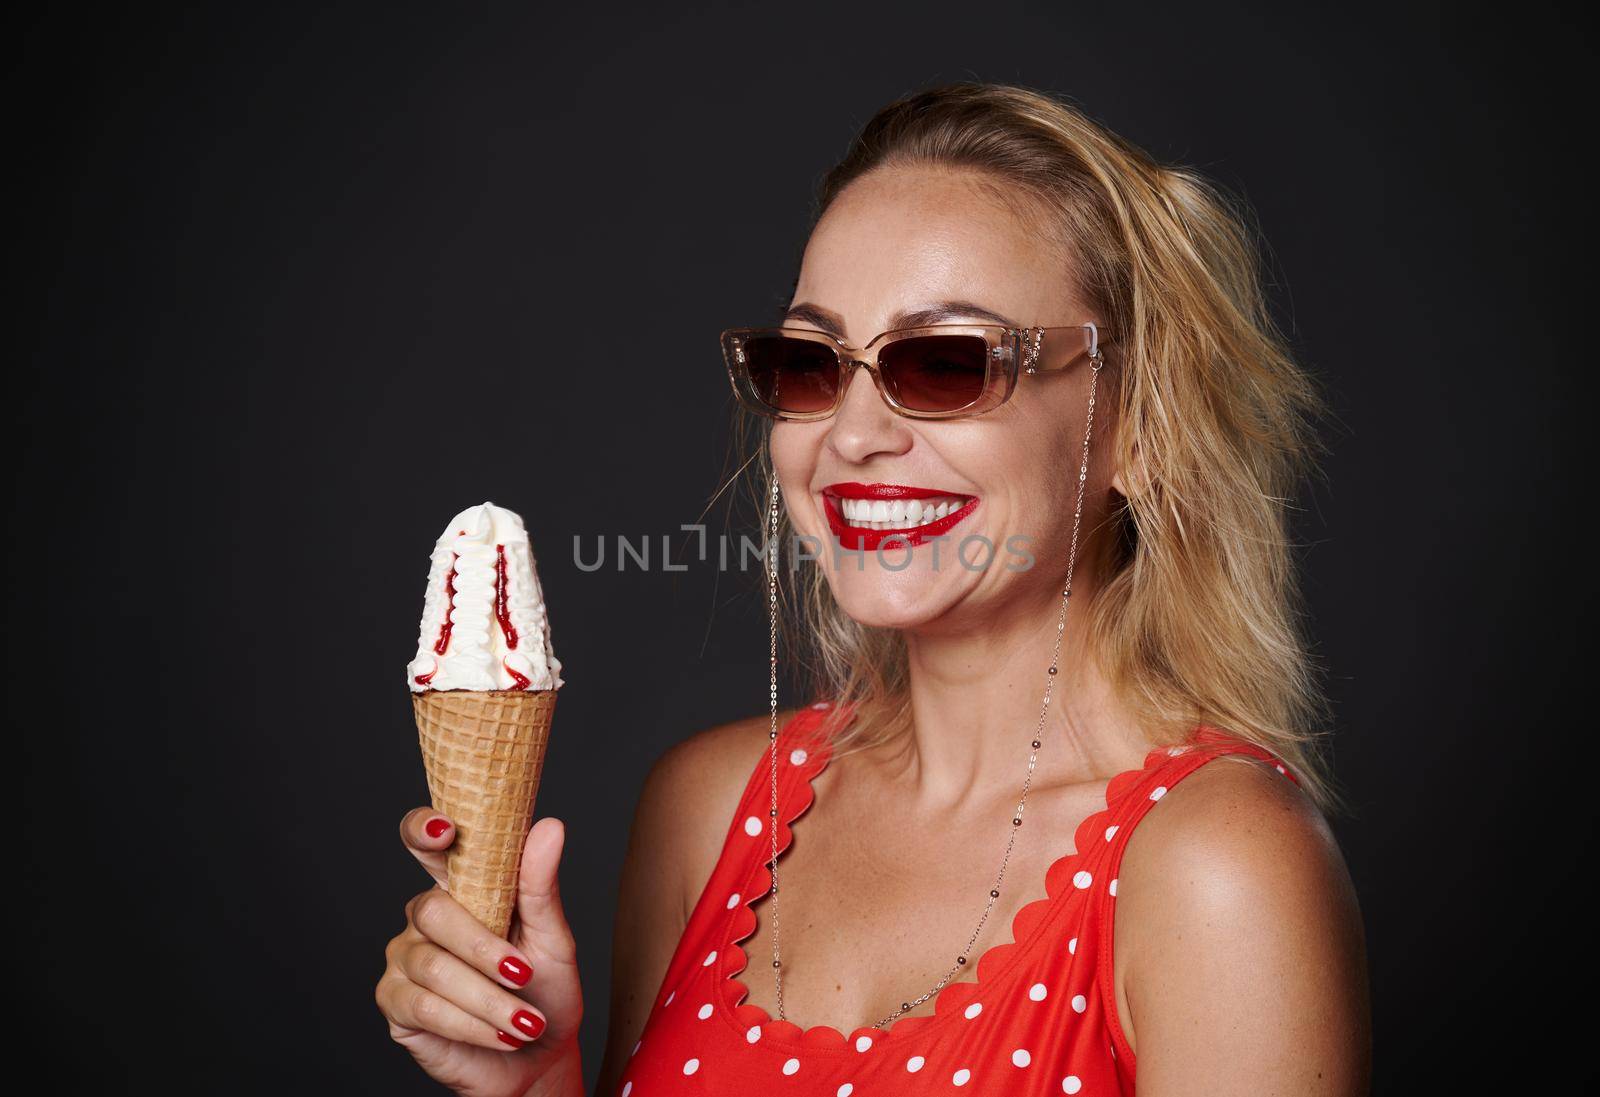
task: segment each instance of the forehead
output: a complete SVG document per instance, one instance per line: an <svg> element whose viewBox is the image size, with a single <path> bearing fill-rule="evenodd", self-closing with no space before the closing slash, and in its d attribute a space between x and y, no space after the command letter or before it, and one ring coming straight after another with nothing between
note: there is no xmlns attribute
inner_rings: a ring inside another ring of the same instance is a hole
<svg viewBox="0 0 1600 1097"><path fill-rule="evenodd" d="M888 327L892 314L942 300L966 300L986 307L1026 325L1070 324L1080 319L1073 291L1073 273L1064 250L1007 201L992 192L975 173L938 168L893 167L875 171L853 182L835 199L807 242L793 301L819 305L842 316L848 341L859 345Z"/></svg>

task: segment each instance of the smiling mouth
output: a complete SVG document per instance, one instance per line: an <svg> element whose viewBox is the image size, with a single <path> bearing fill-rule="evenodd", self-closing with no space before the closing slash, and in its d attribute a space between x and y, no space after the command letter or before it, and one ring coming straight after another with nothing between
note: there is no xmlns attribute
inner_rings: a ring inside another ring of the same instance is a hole
<svg viewBox="0 0 1600 1097"><path fill-rule="evenodd" d="M880 544L916 546L933 537L942 536L973 511L979 503L978 497L903 485L881 484L865 485L851 482L835 484L823 489L821 496L831 530L843 547L868 551L877 549Z"/></svg>

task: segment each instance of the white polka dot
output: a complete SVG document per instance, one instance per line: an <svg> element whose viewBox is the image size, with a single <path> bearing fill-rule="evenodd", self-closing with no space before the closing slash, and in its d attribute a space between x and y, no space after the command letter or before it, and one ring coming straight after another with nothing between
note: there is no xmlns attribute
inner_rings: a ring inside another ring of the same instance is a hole
<svg viewBox="0 0 1600 1097"><path fill-rule="evenodd" d="M747 1042L753 1044L759 1041L762 1034L760 1026L751 1026L747 1031L745 1035Z"/></svg>
<svg viewBox="0 0 1600 1097"><path fill-rule="evenodd" d="M630 1080L624 1086L621 1092L622 1097L629 1097L633 1088L633 1084Z"/></svg>
<svg viewBox="0 0 1600 1097"><path fill-rule="evenodd" d="M1030 1065L1031 1061L1031 1055L1028 1050L1019 1048L1014 1051L1011 1056L1013 1064L1018 1067L1026 1067Z"/></svg>
<svg viewBox="0 0 1600 1097"><path fill-rule="evenodd" d="M713 1007L709 1002L702 1005L697 1013L697 1017L702 1020L709 1018L713 1011Z"/></svg>
<svg viewBox="0 0 1600 1097"><path fill-rule="evenodd" d="M630 1053L630 1058L637 1053L639 1049L642 1045L642 1039L636 1043L633 1049Z"/></svg>
<svg viewBox="0 0 1600 1097"><path fill-rule="evenodd" d="M836 1091L836 1097L849 1097L853 1092L853 1084L849 1083L843 1083Z"/></svg>
<svg viewBox="0 0 1600 1097"><path fill-rule="evenodd" d="M729 898L727 902L727 909L734 909L738 904L742 897L739 893L733 893Z"/></svg>
<svg viewBox="0 0 1600 1097"><path fill-rule="evenodd" d="M669 992L669 994L663 1004L664 1007L671 1004L675 997L675 990Z"/></svg>
<svg viewBox="0 0 1600 1097"><path fill-rule="evenodd" d="M1075 937L1070 940L1068 946L1069 954L1075 955L1076 947L1079 938Z"/></svg>
<svg viewBox="0 0 1600 1097"><path fill-rule="evenodd" d="M1092 876L1087 870L1080 870L1075 875L1073 879L1074 886L1079 889L1085 889L1089 887L1092 882Z"/></svg>
<svg viewBox="0 0 1600 1097"><path fill-rule="evenodd" d="M910 1058L906 1063L906 1071L913 1073L919 1071L925 1064L925 1058L919 1055Z"/></svg>
<svg viewBox="0 0 1600 1097"><path fill-rule="evenodd" d="M813 704L811 707L816 710L824 710L830 708L830 702L820 701Z"/></svg>
<svg viewBox="0 0 1600 1097"><path fill-rule="evenodd" d="M1082 1086L1081 1080L1077 1076L1069 1075L1062 1080L1062 1089L1065 1094L1076 1094L1081 1090Z"/></svg>
<svg viewBox="0 0 1600 1097"><path fill-rule="evenodd" d="M965 1067L956 1072L952 1077L952 1084L958 1087L966 1085L971 1077L971 1071Z"/></svg>
<svg viewBox="0 0 1600 1097"><path fill-rule="evenodd" d="M761 834L763 830L762 822L755 816L751 816L745 821L744 828L747 834L753 837Z"/></svg>
<svg viewBox="0 0 1600 1097"><path fill-rule="evenodd" d="M1275 767L1278 772L1287 776L1287 771L1282 764L1275 765Z"/></svg>
<svg viewBox="0 0 1600 1097"><path fill-rule="evenodd" d="M784 1074L791 1076L795 1074L800 1068L800 1061L796 1058L790 1058L785 1063L782 1069Z"/></svg>
<svg viewBox="0 0 1600 1097"><path fill-rule="evenodd" d="M973 1002L964 1010L964 1016L968 1019L976 1018L982 1010L982 1004L977 1002Z"/></svg>
<svg viewBox="0 0 1600 1097"><path fill-rule="evenodd" d="M1047 990L1046 985L1042 983L1035 983L1029 990L1028 995L1030 999L1036 1002L1044 1000L1047 995Z"/></svg>
<svg viewBox="0 0 1600 1097"><path fill-rule="evenodd" d="M1071 1005L1075 1012L1082 1013L1086 1011L1087 1005L1086 999L1084 995L1080 994L1074 996L1071 1001Z"/></svg>
<svg viewBox="0 0 1600 1097"><path fill-rule="evenodd" d="M1119 826L1114 824L1108 827L1107 827L1104 833L1104 837L1107 842L1110 842L1118 830Z"/></svg>
<svg viewBox="0 0 1600 1097"><path fill-rule="evenodd" d="M1191 748L1186 745L1170 747L1167 752L1169 756L1179 756L1187 752Z"/></svg>
<svg viewBox="0 0 1600 1097"><path fill-rule="evenodd" d="M1108 892L1114 898L1117 894L1117 887L1118 883L1117 879L1113 879L1108 886Z"/></svg>
<svg viewBox="0 0 1600 1097"><path fill-rule="evenodd" d="M715 960L717 956L717 952L714 950L707 955L707 956L703 961L703 966L710 966Z"/></svg>
<svg viewBox="0 0 1600 1097"><path fill-rule="evenodd" d="M700 1061L698 1058L691 1058L683 1065L683 1073L686 1075L693 1075L699 1069Z"/></svg>
<svg viewBox="0 0 1600 1097"><path fill-rule="evenodd" d="M806 762L808 755L806 751L802 749L797 749L792 751L789 757L791 764L798 766Z"/></svg>
<svg viewBox="0 0 1600 1097"><path fill-rule="evenodd" d="M855 1043L855 1049L859 1052L866 1052L872 1045L874 1040L869 1036L863 1035L858 1037Z"/></svg>
<svg viewBox="0 0 1600 1097"><path fill-rule="evenodd" d="M1166 786L1158 786L1149 794L1149 799L1153 801L1159 801L1168 791Z"/></svg>

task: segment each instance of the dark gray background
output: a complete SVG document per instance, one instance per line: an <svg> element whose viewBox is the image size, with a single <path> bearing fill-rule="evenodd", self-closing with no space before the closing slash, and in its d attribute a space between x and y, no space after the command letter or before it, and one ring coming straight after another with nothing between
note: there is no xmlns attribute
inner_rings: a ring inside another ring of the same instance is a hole
<svg viewBox="0 0 1600 1097"><path fill-rule="evenodd" d="M528 517L568 678L539 809L569 824L562 883L586 975L590 1078L604 1039L615 879L642 775L666 746L708 725L764 709L764 627L751 576L576 569L573 538L662 536L697 518L723 471L731 404L714 337L786 303L814 183L872 111L905 90L970 77L1060 91L1161 157L1197 165L1247 195L1272 248L1278 312L1337 404L1329 482L1301 500L1308 588L1340 723L1337 770L1358 810L1337 825L1368 919L1381 1092L1504 1084L1559 1060L1561 1013L1548 996L1588 946L1563 947L1570 896L1592 839L1583 735L1560 720L1581 615L1593 607L1587 544L1568 533L1578 449L1565 421L1589 362L1564 347L1566 222L1591 206L1560 170L1581 130L1569 117L1579 38L1562 18L1527 4L1493 23L1470 22L1443 5L1097 5L997 2L980 5L648 5L635 10L369 5L49 10L24 31L9 78L22 346L7 416L14 445L8 706L24 779L14 824L28 970L14 1000L62 1083L139 1091L432 1093L372 1006L383 947L424 878L395 841L396 819L426 795L401 674L415 637L430 544L451 513L488 497Z"/></svg>

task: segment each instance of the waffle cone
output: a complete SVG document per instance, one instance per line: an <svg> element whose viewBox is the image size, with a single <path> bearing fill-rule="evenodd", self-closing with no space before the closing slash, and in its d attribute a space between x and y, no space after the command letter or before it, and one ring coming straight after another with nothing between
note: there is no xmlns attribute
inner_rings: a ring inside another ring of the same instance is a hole
<svg viewBox="0 0 1600 1097"><path fill-rule="evenodd" d="M428 691L411 695L433 808L451 819L457 834L448 856L447 891L496 935L506 936L515 906L520 858L532 817L556 701L556 691Z"/></svg>

